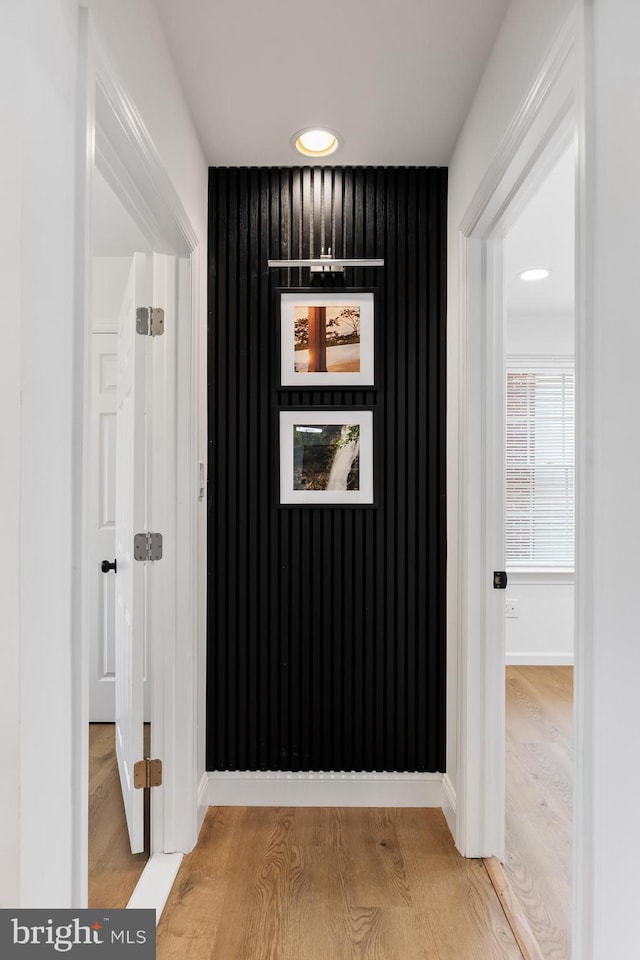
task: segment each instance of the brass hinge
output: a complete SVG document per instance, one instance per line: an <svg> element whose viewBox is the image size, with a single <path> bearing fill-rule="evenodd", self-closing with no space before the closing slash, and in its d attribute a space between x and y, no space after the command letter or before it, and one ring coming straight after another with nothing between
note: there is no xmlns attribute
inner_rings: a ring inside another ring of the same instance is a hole
<svg viewBox="0 0 640 960"><path fill-rule="evenodd" d="M140 789L156 787L162 785L162 761L159 759L146 759L139 761L134 764L134 788Z"/></svg>

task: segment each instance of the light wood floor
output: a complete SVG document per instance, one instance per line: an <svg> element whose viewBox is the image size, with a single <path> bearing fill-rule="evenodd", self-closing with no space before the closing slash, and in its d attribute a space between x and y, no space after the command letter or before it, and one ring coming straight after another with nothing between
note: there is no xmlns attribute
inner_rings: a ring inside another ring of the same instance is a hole
<svg viewBox="0 0 640 960"><path fill-rule="evenodd" d="M506 849L505 874L535 937L544 960L569 960L571 954L573 723L573 667L507 666L506 671Z"/></svg>
<svg viewBox="0 0 640 960"><path fill-rule="evenodd" d="M102 724L92 723L89 729L89 878L88 907L104 907L113 909L125 907L135 887L147 861L147 854L131 855L115 754L114 724Z"/></svg>
<svg viewBox="0 0 640 960"><path fill-rule="evenodd" d="M521 955L481 860L465 860L456 852L441 810L336 808L257 808L222 807L209 809L196 850L184 859L158 930L157 960L357 960L521 960Z"/></svg>
<svg viewBox="0 0 640 960"><path fill-rule="evenodd" d="M210 808L196 851L185 858L158 930L158 960L388 960L522 960L482 861L464 861L456 852L440 810L285 808ZM536 936L543 960L570 960L572 776L572 667L507 667L507 856L504 871ZM129 854L113 746L113 725L93 724L91 730L89 906L125 907L147 859Z"/></svg>

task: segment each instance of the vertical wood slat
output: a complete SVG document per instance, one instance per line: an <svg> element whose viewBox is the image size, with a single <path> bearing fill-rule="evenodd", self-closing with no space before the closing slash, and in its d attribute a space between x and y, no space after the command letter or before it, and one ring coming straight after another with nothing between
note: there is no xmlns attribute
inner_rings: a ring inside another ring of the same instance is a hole
<svg viewBox="0 0 640 960"><path fill-rule="evenodd" d="M445 459L445 250L446 170L423 168L215 168L210 171L209 225L209 559L207 769L362 770L443 770L445 734ZM278 391L277 323L273 295L275 287L309 285L309 270L267 272L266 260L315 256L330 245L337 256L384 256L383 271L355 271L350 284L376 287L376 390ZM308 406L370 406L374 409L376 504L374 508L278 508L278 408Z"/></svg>

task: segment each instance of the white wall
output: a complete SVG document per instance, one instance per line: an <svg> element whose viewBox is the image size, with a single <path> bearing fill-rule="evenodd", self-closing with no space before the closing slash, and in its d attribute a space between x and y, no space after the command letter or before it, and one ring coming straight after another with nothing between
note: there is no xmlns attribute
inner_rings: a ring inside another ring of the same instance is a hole
<svg viewBox="0 0 640 960"><path fill-rule="evenodd" d="M553 665L573 663L574 643L574 593L573 574L534 572L508 572L509 581L505 596L505 605L516 603L516 613L507 612L505 619L506 664Z"/></svg>
<svg viewBox="0 0 640 960"><path fill-rule="evenodd" d="M2 407L2 532L8 534L0 558L3 622L0 679L1 727L0 774L0 904L61 907L71 899L70 874L73 803L71 784L71 732L73 475L72 471L74 286L75 119L77 10L73 0L17 0L3 4L1 69L3 149L2 155L3 227L3 292ZM47 792L47 804L42 802L43 783Z"/></svg>
<svg viewBox="0 0 640 960"><path fill-rule="evenodd" d="M76 117L78 86L78 7L74 0L5 0L0 35L0 97L3 147L1 153L3 337L0 355L0 404L2 432L0 589L2 604L0 659L0 905L64 907L79 901L72 884L72 863L78 859L72 836L79 817L72 746L79 725L72 714L72 678L79 662L75 585L79 555L74 548L80 509L74 462L74 443L83 408L73 388L81 376L83 318L76 308L76 183L81 174L76 165ZM202 243L201 318L205 330L207 170L150 0L96 0L90 5L99 21L106 52L145 121ZM207 448L202 424L202 451Z"/></svg>
<svg viewBox="0 0 640 960"><path fill-rule="evenodd" d="M573 662L574 642L574 595L573 574L509 571L509 582L505 595L505 602L517 600L517 616L507 614L505 621L506 664L565 664ZM544 316L528 317L507 315L506 356L565 356L573 363L575 349L574 316ZM507 235L507 256L509 239Z"/></svg>
<svg viewBox="0 0 640 960"><path fill-rule="evenodd" d="M132 261L132 256L112 257L102 257L98 256L92 258L92 318L94 330L98 332L117 332L117 321Z"/></svg>
<svg viewBox="0 0 640 960"><path fill-rule="evenodd" d="M635 0L590 0L586 9L593 12L592 83L588 89L587 152L587 224L590 238L585 324L577 330L577 356L584 369L583 391L580 396L581 428L586 443L581 490L584 532L581 542L577 587L587 615L578 623L578 635L586 653L578 659L578 695L582 697L584 738L577 746L578 755L588 757L577 792L579 827L585 843L585 860L593 866L592 877L576 893L593 925L574 955L582 960L607 960L614 957L631 957L637 952L640 887L637 853L640 848L640 765L637 761L637 739L640 728L640 550L640 444L638 440L640 329L640 275L637 259L640 188L636 162L640 153L638 37L640 33L640 7Z"/></svg>
<svg viewBox="0 0 640 960"><path fill-rule="evenodd" d="M575 352L575 316L516 316L507 315L506 356L541 355L565 356L573 360Z"/></svg>
<svg viewBox="0 0 640 960"><path fill-rule="evenodd" d="M19 870L19 769L20 759L17 732L19 725L19 654L20 608L18 555L20 547L20 429L21 347L21 185L22 176L21 151L22 128L21 103L16 96L16 78L20 76L24 13L18 0L9 8L8 3L3 10L3 27L0 33L0 126L3 131L4 148L0 152L0 206L4 226L0 232L0 272L3 306L1 314L2 348L0 352L0 504L0 608L3 612L0 630L0 908L17 902Z"/></svg>
<svg viewBox="0 0 640 960"><path fill-rule="evenodd" d="M448 333L447 404L449 412L447 426L447 484L448 548L447 577L447 650L448 675L447 696L447 773L455 790L458 777L456 762L458 691L458 542L460 523L458 511L459 461L458 451L459 331L460 304L459 265L459 230L461 222L502 140L534 81L547 52L572 7L572 0L512 0L450 163L449 177L448 252Z"/></svg>

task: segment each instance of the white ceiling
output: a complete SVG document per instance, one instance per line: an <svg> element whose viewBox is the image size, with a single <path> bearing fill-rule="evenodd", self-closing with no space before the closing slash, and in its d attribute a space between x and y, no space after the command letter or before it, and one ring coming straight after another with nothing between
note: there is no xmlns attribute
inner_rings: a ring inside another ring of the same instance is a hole
<svg viewBox="0 0 640 960"><path fill-rule="evenodd" d="M302 0L237 0L233 5L201 0L155 0L162 18L172 54L209 163L213 165L283 165L305 163L288 144L293 132L311 124L323 124L342 133L345 147L325 161L330 164L447 164L509 0L386 0L325 0L321 5ZM574 310L574 151L568 148L509 231L505 243L508 312L510 316L568 316ZM138 251L151 252L151 245L96 169L94 196L94 255L123 256ZM547 266L552 272L548 280L526 284L518 278L518 272L532 266Z"/></svg>
<svg viewBox="0 0 640 960"><path fill-rule="evenodd" d="M446 165L470 106L509 0L326 0L236 0L224 3L208 0L155 0L178 72L209 165L294 165L303 162L290 146L291 134L309 125L325 125L343 135L344 147L325 162L343 165Z"/></svg>
<svg viewBox="0 0 640 960"><path fill-rule="evenodd" d="M568 148L550 172L506 235L505 250L507 312L510 317L525 317L548 316L565 317L574 313L575 265L575 155L573 146ZM535 282L523 282L518 275L522 270L543 266L551 271L549 278Z"/></svg>

